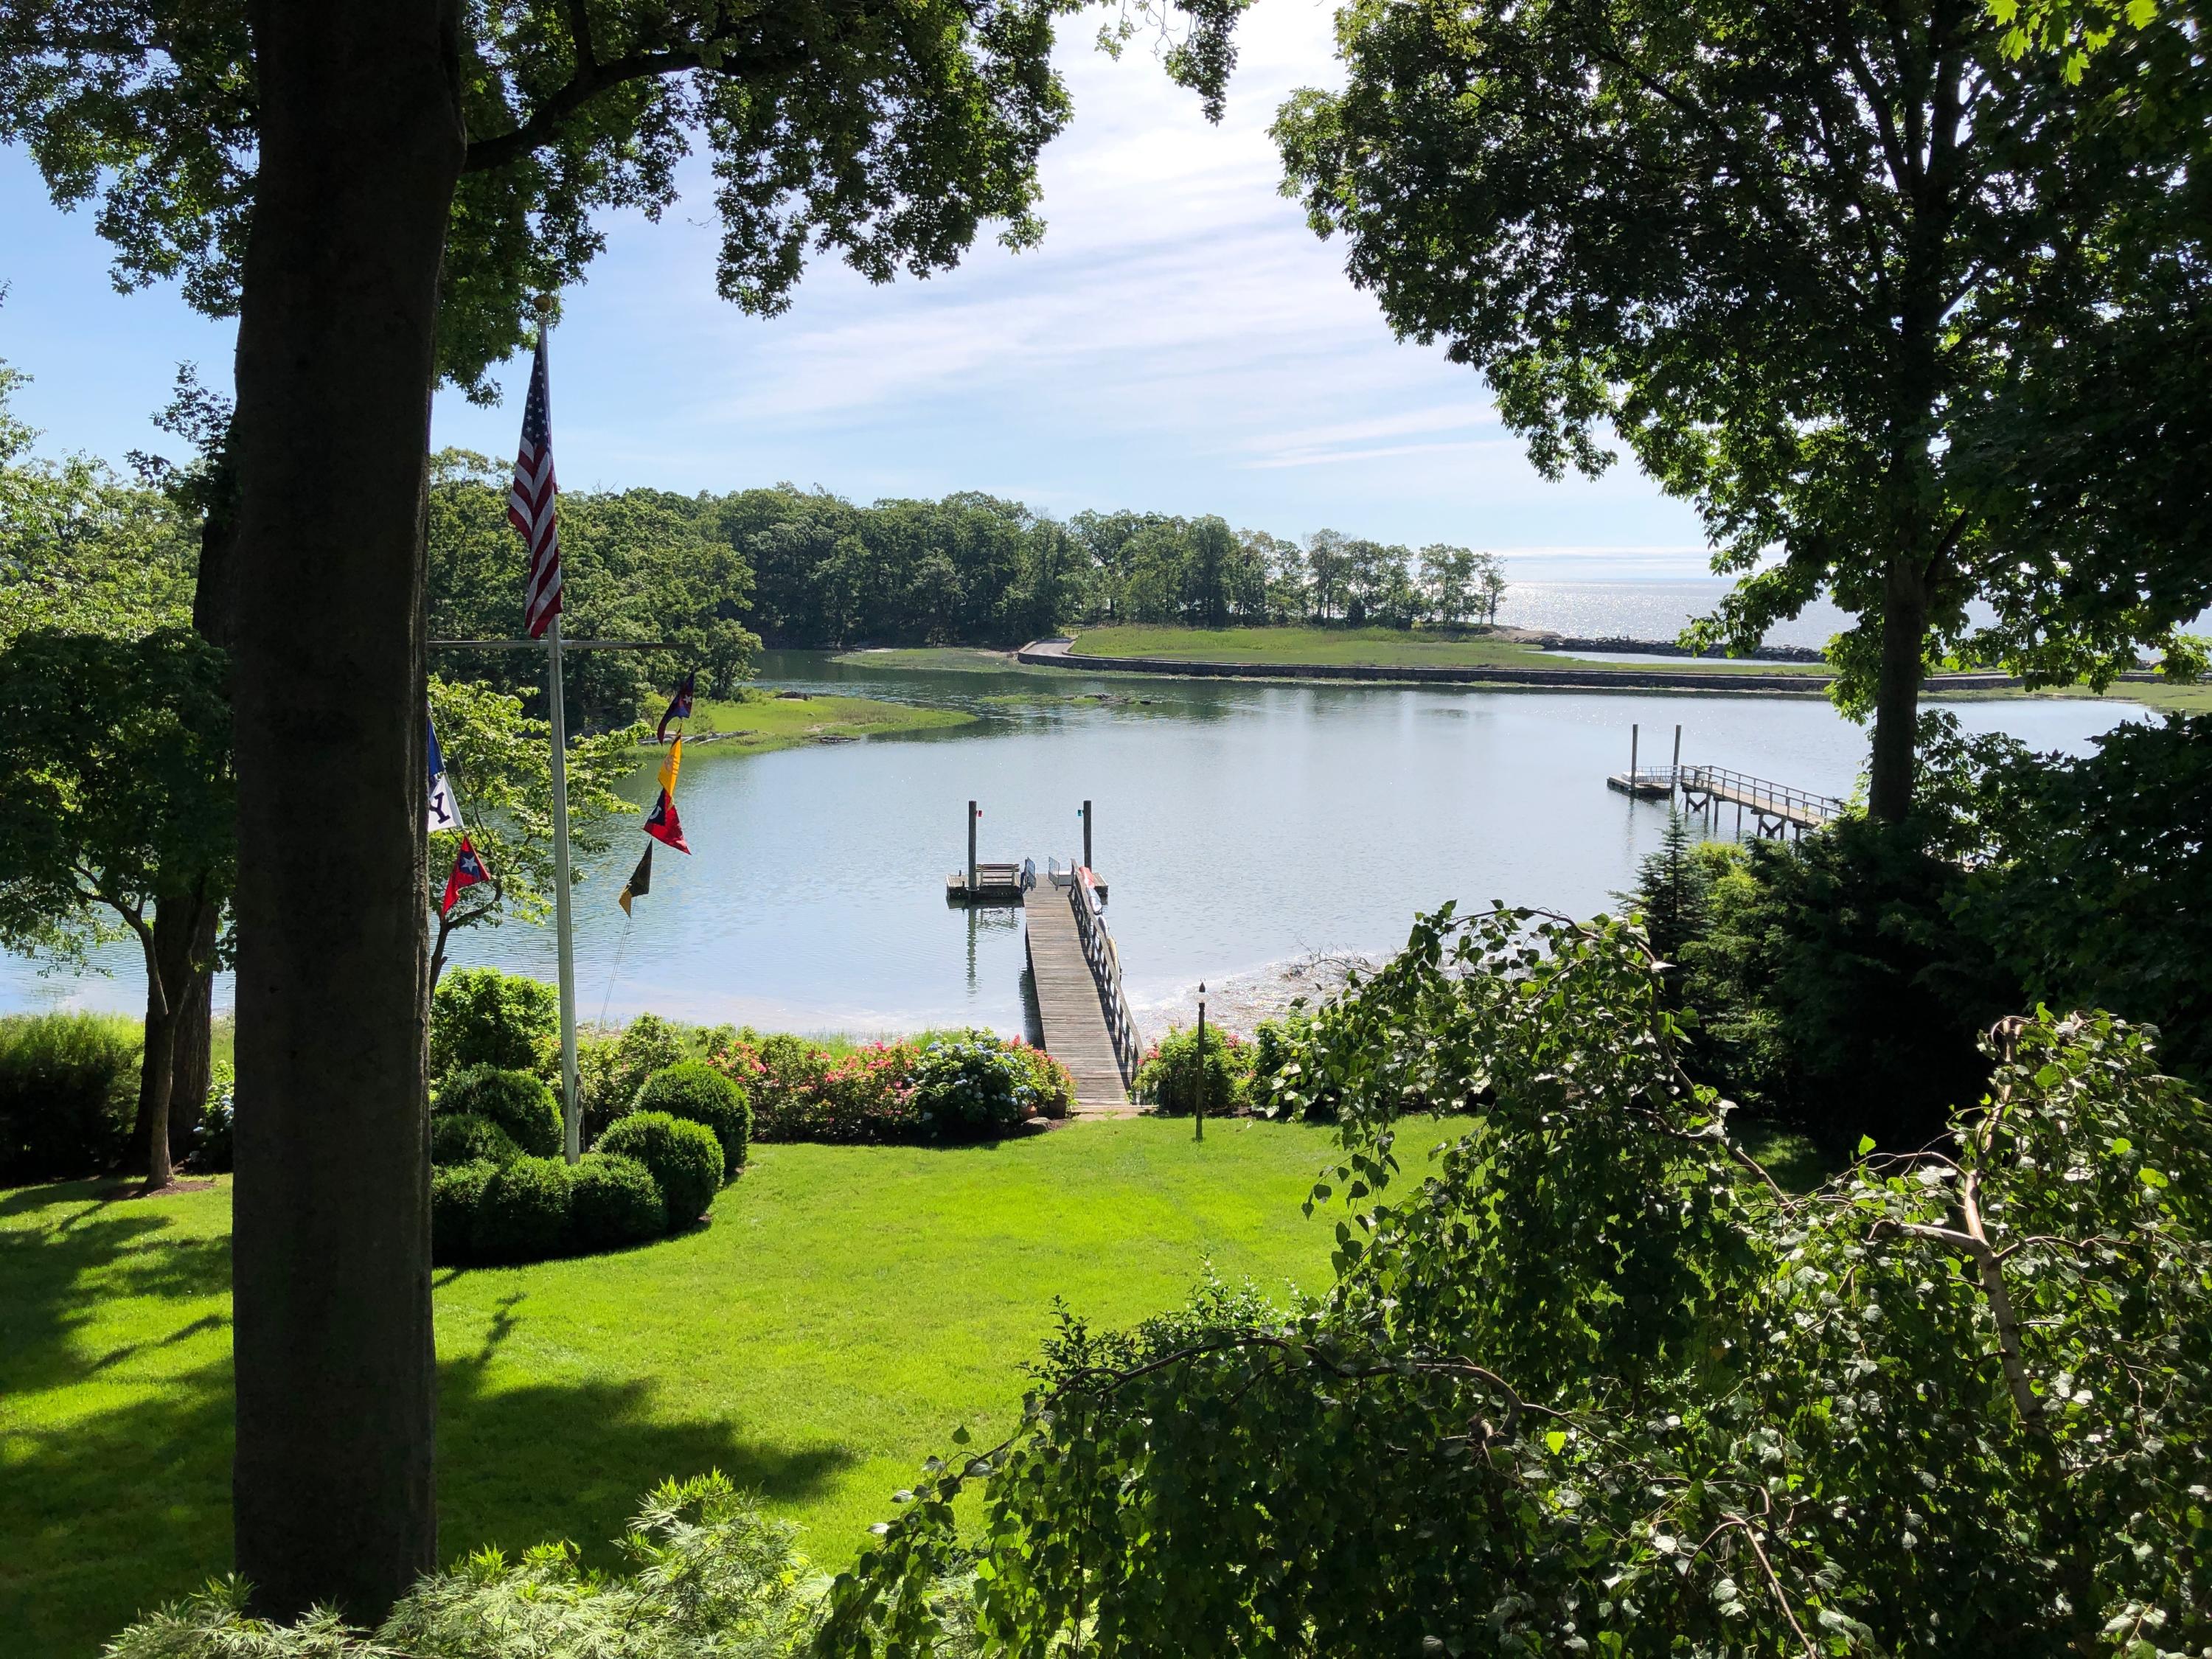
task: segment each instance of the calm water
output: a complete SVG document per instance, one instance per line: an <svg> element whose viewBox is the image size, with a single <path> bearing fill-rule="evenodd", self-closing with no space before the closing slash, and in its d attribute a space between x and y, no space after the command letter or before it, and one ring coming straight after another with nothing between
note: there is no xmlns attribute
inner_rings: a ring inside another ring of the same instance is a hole
<svg viewBox="0 0 2212 1659"><path fill-rule="evenodd" d="M1663 763L1680 721L1685 760L1725 765L1820 792L1849 793L1863 758L1864 736L1816 700L1512 693L921 673L836 665L816 654L774 653L764 680L988 710L983 724L939 736L811 747L750 757L702 746L687 753L680 799L693 857L659 854L652 891L628 925L613 902L637 850L625 845L577 893L578 1010L586 1020L640 1011L803 1030L888 1030L958 1021L1019 1030L1024 1021L1020 913L948 909L942 878L963 861L964 802L983 803L980 849L987 859L1068 857L1080 849L1079 802L1095 801L1097 863L1113 885L1109 912L1141 1018L1149 1029L1188 1006L1199 979L1228 993L1231 1019L1267 1003L1287 965L1316 952L1379 953L1401 942L1411 914L1446 899L1523 901L1584 914L1605 907L1664 828L1664 805L1632 804L1605 789L1604 775L1627 765L1631 722L1641 725L1645 760ZM2132 711L2125 703L2019 702L1954 705L1970 729L2006 728L2044 749L2076 750ZM44 982L12 959L0 971L0 1008L64 1000L135 1009L143 994L131 959L121 958L112 980ZM552 975L551 939L543 930L511 927L463 938L455 959ZM1097 688L1127 702L1020 709L987 699L1039 688L1052 695Z"/></svg>

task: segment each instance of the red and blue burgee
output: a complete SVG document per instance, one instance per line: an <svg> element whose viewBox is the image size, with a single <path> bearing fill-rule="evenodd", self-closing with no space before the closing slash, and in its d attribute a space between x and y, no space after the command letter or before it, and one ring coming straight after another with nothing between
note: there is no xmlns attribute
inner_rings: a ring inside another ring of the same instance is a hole
<svg viewBox="0 0 2212 1659"><path fill-rule="evenodd" d="M688 854L691 851L684 839L680 821L671 791L663 787L655 804L642 824L643 833L679 852Z"/></svg>
<svg viewBox="0 0 2212 1659"><path fill-rule="evenodd" d="M470 887L489 881L489 878L469 836L465 834L462 837L441 902L441 916L450 913L461 892Z"/></svg>

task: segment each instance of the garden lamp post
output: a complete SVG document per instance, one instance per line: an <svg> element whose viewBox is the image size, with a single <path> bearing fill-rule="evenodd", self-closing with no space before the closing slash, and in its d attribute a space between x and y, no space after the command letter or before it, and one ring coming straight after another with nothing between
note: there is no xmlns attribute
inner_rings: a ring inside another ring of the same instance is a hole
<svg viewBox="0 0 2212 1659"><path fill-rule="evenodd" d="M1206 986L1201 981L1199 987L1196 1036L1197 1059L1196 1090L1194 1111L1194 1141L1202 1142L1206 1077Z"/></svg>

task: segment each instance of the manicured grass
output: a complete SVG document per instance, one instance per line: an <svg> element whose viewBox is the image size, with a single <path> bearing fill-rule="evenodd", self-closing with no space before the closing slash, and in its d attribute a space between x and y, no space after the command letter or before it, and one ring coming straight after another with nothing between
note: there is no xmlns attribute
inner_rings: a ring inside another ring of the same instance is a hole
<svg viewBox="0 0 2212 1659"><path fill-rule="evenodd" d="M685 729L695 738L712 737L716 746L763 751L810 743L902 734L971 725L978 716L962 711L848 696L765 697L738 702L701 701Z"/></svg>
<svg viewBox="0 0 2212 1659"><path fill-rule="evenodd" d="M1225 1279L1325 1285L1331 1222L1302 1218L1297 1204L1332 1146L1323 1132L1260 1122L1215 1123L1195 1146L1187 1122L1085 1121L994 1147L948 1151L760 1146L752 1170L718 1199L708 1229L613 1256L436 1275L442 1553L570 1537L599 1564L638 1494L663 1476L720 1468L806 1527L802 1543L825 1568L842 1566L957 1423L988 1440L1010 1425L1055 1297L1096 1323L1121 1325L1179 1302L1209 1260ZM228 1569L231 1410L228 1304L229 1182L154 1201L100 1201L90 1182L0 1194L0 1649L15 1659L82 1659L140 1610Z"/></svg>
<svg viewBox="0 0 2212 1659"><path fill-rule="evenodd" d="M1205 629L1170 627L1116 626L1084 630L1069 648L1077 654L1275 665L1303 664L1389 667L1488 667L1626 669L1826 675L1822 665L1688 658L1661 663L1621 663L1565 658L1516 641L1477 635L1455 635L1376 628L1350 629L1278 626Z"/></svg>

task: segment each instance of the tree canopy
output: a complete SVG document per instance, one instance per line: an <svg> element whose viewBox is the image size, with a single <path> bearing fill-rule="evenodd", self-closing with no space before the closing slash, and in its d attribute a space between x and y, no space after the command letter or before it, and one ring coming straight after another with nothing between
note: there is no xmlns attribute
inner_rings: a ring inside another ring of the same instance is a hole
<svg viewBox="0 0 2212 1659"><path fill-rule="evenodd" d="M2174 631L2212 600L2212 578L2197 553L2206 502L2202 410L2179 364L2203 362L2210 74L2192 8L2128 32L2075 77L2050 53L2011 54L1984 0L1945 0L1902 11L1860 0L1810 9L1736 0L1692 7L1574 0L1464 6L1360 0L1340 16L1346 88L1297 94L1275 127L1289 181L1322 235L1345 234L1350 276L1376 294L1393 327L1480 368L1541 471L1603 471L1608 428L1668 491L1696 503L1722 569L1744 576L1712 630L1745 646L1825 590L1859 623L1832 646L1844 707L1875 714L1873 810L1894 820L1907 809L1918 682L1929 663L1966 650L1997 658L2041 684L2110 677L2144 643L2179 650ZM1995 605L1993 626L1968 620L1974 599Z"/></svg>
<svg viewBox="0 0 2212 1659"><path fill-rule="evenodd" d="M922 3L814 0L765 9L714 0L504 0L453 9L467 148L453 202L438 302L438 373L481 402L496 398L489 372L529 341L534 301L578 283L605 244L599 218L621 209L656 219L678 198L678 167L699 147L708 155L721 238L714 282L722 296L763 315L784 309L810 256L835 250L872 282L949 269L991 222L1008 246L1030 246L1042 233L1036 159L1070 118L1070 100L1049 60L1055 19L1087 10L1091 0L922 0ZM0 139L25 144L58 204L92 204L121 290L176 280L190 304L214 317L236 314L252 218L263 109L246 0L45 0L0 13ZM1103 36L1110 47L1150 27L1165 40L1164 67L1218 118L1233 60L1232 27L1248 0L1128 1Z"/></svg>

